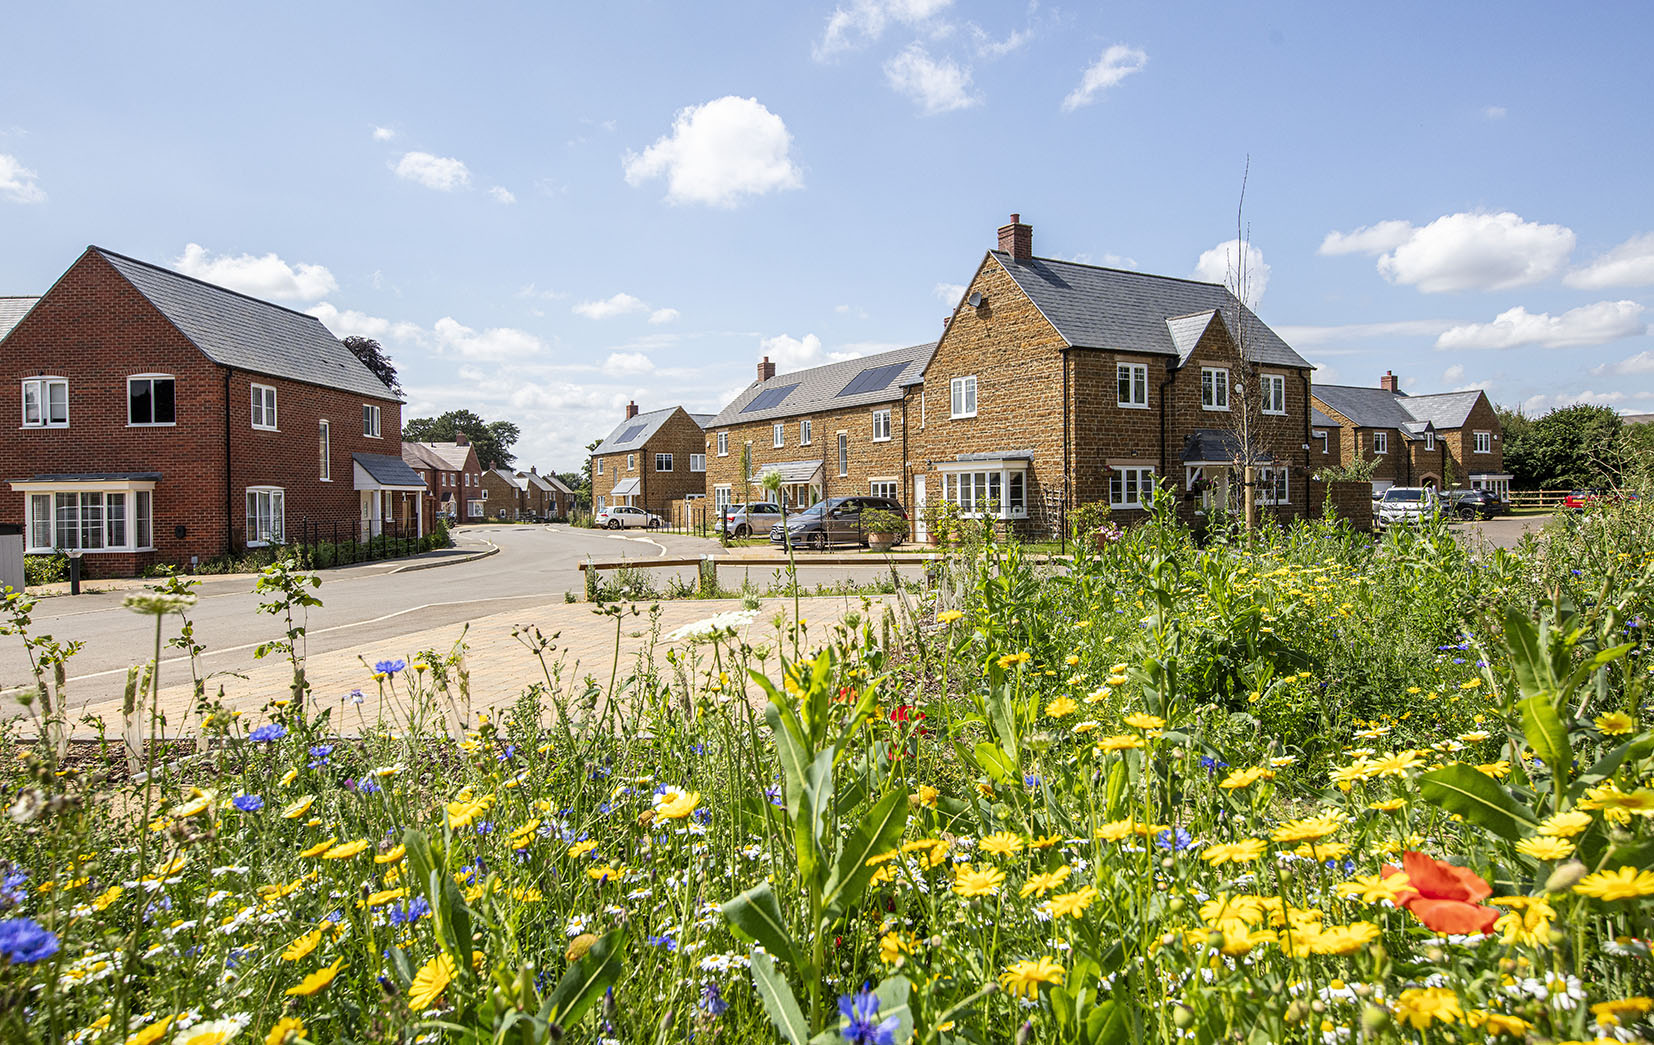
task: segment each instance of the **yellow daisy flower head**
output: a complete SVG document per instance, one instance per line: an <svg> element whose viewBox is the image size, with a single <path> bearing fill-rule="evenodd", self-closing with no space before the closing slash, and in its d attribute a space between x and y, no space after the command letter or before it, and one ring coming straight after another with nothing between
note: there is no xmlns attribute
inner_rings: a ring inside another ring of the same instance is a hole
<svg viewBox="0 0 1654 1045"><path fill-rule="evenodd" d="M340 958L331 965L311 973L294 986L287 989L284 993L289 996L311 996L327 988L336 977L345 959Z"/></svg>
<svg viewBox="0 0 1654 1045"><path fill-rule="evenodd" d="M994 868L976 869L968 864L960 864L951 890L962 897L971 898L996 895L1005 878L1004 872Z"/></svg>
<svg viewBox="0 0 1654 1045"><path fill-rule="evenodd" d="M1344 814L1337 809L1317 815L1290 821L1277 828L1271 835L1271 839L1276 842L1314 841L1332 834L1344 826L1345 821Z"/></svg>
<svg viewBox="0 0 1654 1045"><path fill-rule="evenodd" d="M1096 743L1097 751L1112 752L1146 748L1146 742L1143 736L1134 734L1122 734L1101 738Z"/></svg>
<svg viewBox="0 0 1654 1045"><path fill-rule="evenodd" d="M281 816L285 819L297 819L307 814L315 799L315 795L307 794L296 799L283 809Z"/></svg>
<svg viewBox="0 0 1654 1045"><path fill-rule="evenodd" d="M402 860L405 856L406 850L404 845L399 844L390 850L375 855L374 860L376 864L392 864Z"/></svg>
<svg viewBox="0 0 1654 1045"><path fill-rule="evenodd" d="M1261 857L1268 847L1264 840L1252 838L1230 843L1215 843L1205 848L1200 855L1202 860L1216 867L1226 863L1250 863Z"/></svg>
<svg viewBox="0 0 1654 1045"><path fill-rule="evenodd" d="M682 819L688 817L699 806L700 798L699 792L691 792L674 789L670 789L661 796L654 810L661 816L668 819Z"/></svg>
<svg viewBox="0 0 1654 1045"><path fill-rule="evenodd" d="M1237 790L1246 788L1260 780L1273 779L1276 774L1271 770L1261 765L1232 771L1219 783L1219 787L1226 790Z"/></svg>
<svg viewBox="0 0 1654 1045"><path fill-rule="evenodd" d="M305 1035L307 1030L301 1019L295 1016L289 1016L278 1020L272 1027L265 1040L265 1045L288 1045L292 1041Z"/></svg>
<svg viewBox="0 0 1654 1045"><path fill-rule="evenodd" d="M979 842L979 847L983 852L997 856L1008 856L1016 854L1024 847L1025 843L1023 837L1011 832L999 831L985 837Z"/></svg>
<svg viewBox="0 0 1654 1045"><path fill-rule="evenodd" d="M1571 810L1566 812L1555 814L1540 822L1536 833L1545 836L1564 838L1570 838L1586 830L1592 824L1592 818L1589 813L1578 810Z"/></svg>
<svg viewBox="0 0 1654 1045"><path fill-rule="evenodd" d="M1049 956L1043 956L1038 959L1017 961L1007 968L998 979L1002 987L1013 996L1033 1001L1037 999L1040 985L1063 986L1065 970Z"/></svg>
<svg viewBox="0 0 1654 1045"><path fill-rule="evenodd" d="M1619 736L1629 734L1636 726L1635 720L1628 714L1622 711L1611 711L1598 716L1592 722L1600 733L1611 736Z"/></svg>
<svg viewBox="0 0 1654 1045"><path fill-rule="evenodd" d="M942 624L949 624L962 619L965 615L963 612L956 609L951 609L940 612L936 616L936 622Z"/></svg>
<svg viewBox="0 0 1654 1045"><path fill-rule="evenodd" d="M597 848L597 843L592 840L584 840L575 843L569 847L567 854L569 857L577 859L584 856Z"/></svg>
<svg viewBox="0 0 1654 1045"><path fill-rule="evenodd" d="M282 960L287 961L298 961L309 955L320 944L322 937L322 931L318 928L295 939L282 953Z"/></svg>
<svg viewBox="0 0 1654 1045"><path fill-rule="evenodd" d="M337 836L330 836L325 840L309 847L301 851L298 855L303 858L307 858L320 856L334 845L337 841Z"/></svg>
<svg viewBox="0 0 1654 1045"><path fill-rule="evenodd" d="M418 971L409 987L408 1002L409 1009L416 1012L431 1009L454 977L455 965L445 951L424 964Z"/></svg>
<svg viewBox="0 0 1654 1045"><path fill-rule="evenodd" d="M1133 728L1147 731L1163 729L1167 722L1162 718L1142 712L1135 712L1124 718L1125 724Z"/></svg>
<svg viewBox="0 0 1654 1045"><path fill-rule="evenodd" d="M1045 708L1045 713L1049 718L1060 719L1072 714L1078 710L1080 705L1073 699L1065 694L1051 701Z"/></svg>
<svg viewBox="0 0 1654 1045"><path fill-rule="evenodd" d="M1019 895L1023 897L1034 895L1043 896L1062 885L1072 872L1071 868L1067 866L1062 866L1051 872L1030 875L1021 887Z"/></svg>
<svg viewBox="0 0 1654 1045"><path fill-rule="evenodd" d="M321 854L323 859L336 860L347 859L358 855L369 848L370 842L366 839L359 839L339 844L330 848Z"/></svg>
<svg viewBox="0 0 1654 1045"><path fill-rule="evenodd" d="M1386 876L1379 874L1358 876L1334 887L1336 895L1346 898L1357 898L1366 903L1393 902L1402 891L1410 888L1410 878L1404 873L1399 872Z"/></svg>
<svg viewBox="0 0 1654 1045"><path fill-rule="evenodd" d="M1627 865L1612 871L1601 871L1587 875L1573 886L1573 892L1607 902L1654 895L1654 871L1641 870Z"/></svg>
<svg viewBox="0 0 1654 1045"><path fill-rule="evenodd" d="M1571 856L1574 850L1574 844L1563 839L1550 836L1541 835L1516 842L1515 851L1539 860L1550 861L1562 860Z"/></svg>
<svg viewBox="0 0 1654 1045"><path fill-rule="evenodd" d="M1031 660L1031 654L1027 651L1022 651L1017 653L1004 655L998 658L997 663L1000 668L1007 669L1023 664Z"/></svg>
<svg viewBox="0 0 1654 1045"><path fill-rule="evenodd" d="M1426 1029L1436 1023L1450 1024L1455 1023L1464 1015L1456 994L1450 989L1442 987L1425 987L1404 989L1396 1000L1393 1011L1398 1021L1418 1030Z"/></svg>

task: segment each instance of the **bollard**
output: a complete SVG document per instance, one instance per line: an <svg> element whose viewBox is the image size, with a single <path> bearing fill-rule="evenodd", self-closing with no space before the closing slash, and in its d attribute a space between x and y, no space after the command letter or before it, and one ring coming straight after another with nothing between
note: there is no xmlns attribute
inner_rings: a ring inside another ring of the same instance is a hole
<svg viewBox="0 0 1654 1045"><path fill-rule="evenodd" d="M72 549L68 554L69 558L70 595L80 595L81 568L81 551Z"/></svg>

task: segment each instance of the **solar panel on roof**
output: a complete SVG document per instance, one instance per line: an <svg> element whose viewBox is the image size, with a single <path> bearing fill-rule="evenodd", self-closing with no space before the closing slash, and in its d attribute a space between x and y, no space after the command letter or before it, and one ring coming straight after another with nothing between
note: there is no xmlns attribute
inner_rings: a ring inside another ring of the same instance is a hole
<svg viewBox="0 0 1654 1045"><path fill-rule="evenodd" d="M621 443L629 442L637 438L644 430L646 426L641 424L630 427L621 435L617 441Z"/></svg>
<svg viewBox="0 0 1654 1045"><path fill-rule="evenodd" d="M754 412L771 408L780 405L793 390L797 388L797 383L764 390L739 412L743 413Z"/></svg>
<svg viewBox="0 0 1654 1045"><path fill-rule="evenodd" d="M868 368L861 371L834 398L844 397L884 390L908 364L904 362L898 362Z"/></svg>

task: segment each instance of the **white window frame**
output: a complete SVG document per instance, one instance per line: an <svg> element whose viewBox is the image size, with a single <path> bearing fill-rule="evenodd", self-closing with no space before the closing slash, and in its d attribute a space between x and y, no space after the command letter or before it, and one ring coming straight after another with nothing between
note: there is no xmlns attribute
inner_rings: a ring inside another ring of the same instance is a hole
<svg viewBox="0 0 1654 1045"><path fill-rule="evenodd" d="M869 481L869 492L871 496L886 497L895 500L899 498L899 481L895 479L877 479Z"/></svg>
<svg viewBox="0 0 1654 1045"><path fill-rule="evenodd" d="M595 474L600 475L604 475L604 460L601 458L597 458L596 461Z"/></svg>
<svg viewBox="0 0 1654 1045"><path fill-rule="evenodd" d="M285 489L277 486L250 486L245 489L244 499L247 511L246 547L260 547L285 543ZM270 523L270 529L265 529L265 522Z"/></svg>
<svg viewBox="0 0 1654 1045"><path fill-rule="evenodd" d="M972 375L953 378L950 384L950 419L958 419L973 418L977 416L977 377Z"/></svg>
<svg viewBox="0 0 1654 1045"><path fill-rule="evenodd" d="M485 513L486 509L485 499L474 498L467 502L468 510L468 518L477 519L486 517Z"/></svg>
<svg viewBox="0 0 1654 1045"><path fill-rule="evenodd" d="M1265 374L1260 376L1260 387L1262 403L1261 412L1268 415L1286 415L1286 380L1285 375Z"/></svg>
<svg viewBox="0 0 1654 1045"><path fill-rule="evenodd" d="M721 484L714 487L714 507L721 510L729 507L732 502L732 485Z"/></svg>
<svg viewBox="0 0 1654 1045"><path fill-rule="evenodd" d="M251 396L251 427L257 430L279 431L277 407L277 389L273 386L253 382L250 386Z"/></svg>
<svg viewBox="0 0 1654 1045"><path fill-rule="evenodd" d="M58 486L28 484L21 487L24 498L24 552L31 554L48 554L60 551L79 550L88 554L152 551L153 529L153 496L151 484L116 481L106 484L83 483ZM96 506L95 546L88 546L84 509ZM109 511L111 498L121 498L117 516ZM68 499L60 505L59 497ZM67 544L59 540L68 537Z"/></svg>
<svg viewBox="0 0 1654 1045"><path fill-rule="evenodd" d="M726 431L717 432L717 456L722 457L727 457L728 453L729 433Z"/></svg>
<svg viewBox="0 0 1654 1045"><path fill-rule="evenodd" d="M812 444L813 438L813 421L807 419L799 421L799 446L808 446Z"/></svg>
<svg viewBox="0 0 1654 1045"><path fill-rule="evenodd" d="M627 470L628 472L636 470L636 453L627 453Z"/></svg>
<svg viewBox="0 0 1654 1045"><path fill-rule="evenodd" d="M872 442L886 442L891 440L891 409L873 410L872 417Z"/></svg>
<svg viewBox="0 0 1654 1045"><path fill-rule="evenodd" d="M958 507L962 516L970 518L1022 519L1027 517L1030 483L1027 460L991 460L950 463L938 466L942 480L941 499Z"/></svg>
<svg viewBox="0 0 1654 1045"><path fill-rule="evenodd" d="M1328 431L1324 430L1312 431L1312 436L1320 441L1320 451L1324 456L1330 452L1330 435Z"/></svg>
<svg viewBox="0 0 1654 1045"><path fill-rule="evenodd" d="M689 471L692 473L704 473L706 470L706 455L703 453L693 453L689 455Z"/></svg>
<svg viewBox="0 0 1654 1045"><path fill-rule="evenodd" d="M655 470L657 473L666 472L672 472L674 463L673 454L668 452L657 452L655 455ZM664 459L665 467L661 467Z"/></svg>
<svg viewBox="0 0 1654 1045"><path fill-rule="evenodd" d="M69 428L68 381L65 377L43 376L23 379L21 386L21 415L23 428ZM62 403L63 411L61 421L52 416L51 391L62 389ZM34 394L37 417L33 422L29 418L29 402L31 390Z"/></svg>
<svg viewBox="0 0 1654 1045"><path fill-rule="evenodd" d="M1290 504L1290 470L1286 467L1264 466L1256 470L1256 480L1259 484L1256 500L1258 504L1271 505L1281 505Z"/></svg>
<svg viewBox="0 0 1654 1045"><path fill-rule="evenodd" d="M849 457L848 432L841 431L836 433L837 441L838 467L838 474L841 478L849 475Z"/></svg>
<svg viewBox="0 0 1654 1045"><path fill-rule="evenodd" d="M784 422L776 422L772 424L772 448L781 448L785 446L785 426Z"/></svg>
<svg viewBox="0 0 1654 1045"><path fill-rule="evenodd" d="M382 438L382 408L376 404L363 403L363 435L367 438Z"/></svg>
<svg viewBox="0 0 1654 1045"><path fill-rule="evenodd" d="M1389 451L1388 440L1389 433L1385 431L1376 431L1372 433L1372 451L1375 456L1382 455L1387 455Z"/></svg>
<svg viewBox="0 0 1654 1045"><path fill-rule="evenodd" d="M1156 474L1153 466L1114 466L1109 469L1109 503L1111 508L1124 509L1135 509L1147 507L1143 499L1146 492L1153 490L1156 480Z"/></svg>
<svg viewBox="0 0 1654 1045"><path fill-rule="evenodd" d="M1207 411L1228 411L1230 407L1230 390L1229 369L1220 367L1201 367L1201 408Z"/></svg>
<svg viewBox="0 0 1654 1045"><path fill-rule="evenodd" d="M331 442L330 423L328 419L323 418L318 421L319 480L326 482L331 482Z"/></svg>
<svg viewBox="0 0 1654 1045"><path fill-rule="evenodd" d="M128 375L127 384L128 427L171 427L176 425L177 403L177 383L174 375L158 373ZM171 382L173 386L173 419L169 421L134 421L132 415L132 384L138 381L148 381L151 386L150 391L151 413L152 419L154 414L154 382L159 381Z"/></svg>
<svg viewBox="0 0 1654 1045"><path fill-rule="evenodd" d="M1148 409L1148 369L1146 364L1136 363L1117 363L1117 406L1130 409ZM1124 399L1119 394L1123 389L1127 394Z"/></svg>
<svg viewBox="0 0 1654 1045"><path fill-rule="evenodd" d="M1423 432L1424 450L1427 452L1434 452L1436 448L1436 440L1435 433L1430 431Z"/></svg>
<svg viewBox="0 0 1654 1045"><path fill-rule="evenodd" d="M1477 454L1491 454L1492 431L1473 431L1473 452Z"/></svg>

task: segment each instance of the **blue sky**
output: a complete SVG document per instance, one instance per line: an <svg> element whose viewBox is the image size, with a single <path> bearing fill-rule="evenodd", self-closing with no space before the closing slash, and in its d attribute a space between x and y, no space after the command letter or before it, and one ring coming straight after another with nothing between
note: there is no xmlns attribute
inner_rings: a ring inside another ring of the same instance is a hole
<svg viewBox="0 0 1654 1045"><path fill-rule="evenodd" d="M824 3L401 4L167 5L38 4L8 14L7 62L0 64L0 293L42 292L89 242L178 268L320 315L336 333L378 336L402 370L410 417L463 407L522 425L521 460L566 470L620 418L626 402L714 411L750 381L762 353L790 368L932 339L1010 211L1033 224L1036 254L1222 280L1244 166L1251 157L1246 206L1261 315L1336 383L1371 384L1392 368L1411 392L1485 386L1495 401L1539 411L1583 398L1629 411L1654 411L1654 213L1649 4L1347 5L991 4L941 0L846 0Z"/></svg>

